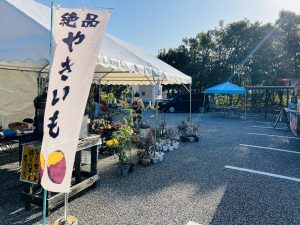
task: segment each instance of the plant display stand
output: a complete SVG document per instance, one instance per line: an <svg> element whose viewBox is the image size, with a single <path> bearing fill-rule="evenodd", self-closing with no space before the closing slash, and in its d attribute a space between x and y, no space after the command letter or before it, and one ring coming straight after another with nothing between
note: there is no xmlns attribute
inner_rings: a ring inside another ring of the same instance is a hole
<svg viewBox="0 0 300 225"><path fill-rule="evenodd" d="M71 189L68 195L71 199L75 197L75 195L87 189L96 185L96 181L99 180L99 176L97 172L97 164L98 158L97 151L97 147L100 143L99 142L100 135L92 135L80 140L76 153L74 167L72 177L72 182ZM24 183L24 189L21 194L21 198L24 202L26 210L30 210L32 204L42 207L43 197L43 190L39 183L38 184ZM51 214L51 211L59 206L63 205L64 201L64 193L56 193L47 191L47 215ZM81 155L82 151L89 149L91 154L90 167L90 171L82 171Z"/></svg>

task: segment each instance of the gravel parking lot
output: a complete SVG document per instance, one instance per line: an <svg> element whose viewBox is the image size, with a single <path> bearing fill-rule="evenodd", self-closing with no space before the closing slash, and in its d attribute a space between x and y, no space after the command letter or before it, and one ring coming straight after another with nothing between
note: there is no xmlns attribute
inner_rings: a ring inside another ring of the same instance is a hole
<svg viewBox="0 0 300 225"><path fill-rule="evenodd" d="M180 143L179 149L172 152L167 152L162 163L147 167L137 166L134 172L127 177L121 177L114 156L101 160L99 164L99 171L101 178L96 187L70 202L69 206L70 214L76 215L81 224L118 225L185 225L190 221L205 225L243 225L252 225L256 224L271 225L300 225L300 139L295 139L291 133L287 132L284 138L284 130L272 130L272 123L253 117L247 120L212 117L200 114L193 114L193 119L199 122L201 126L201 134L200 141L196 143ZM9 174L10 178L4 183L0 183L0 224L40 224L41 217L40 209L36 208L29 212L24 210L23 205L18 196L22 187L14 180L18 179L16 159L17 155L5 155L0 158L0 174L3 178ZM175 126L179 119L186 118L188 114L164 114L169 126ZM48 224L53 224L54 220L64 215L61 207L48 218ZM152 120L152 114L148 112L144 116Z"/></svg>

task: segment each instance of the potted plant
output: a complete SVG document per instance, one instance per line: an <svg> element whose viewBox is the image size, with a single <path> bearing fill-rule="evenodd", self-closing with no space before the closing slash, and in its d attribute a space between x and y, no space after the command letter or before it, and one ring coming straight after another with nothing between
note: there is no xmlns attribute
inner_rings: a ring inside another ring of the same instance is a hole
<svg viewBox="0 0 300 225"><path fill-rule="evenodd" d="M112 139L111 139L107 141L106 142L106 147L110 149L115 152L116 150L116 148L117 150L119 146L119 142L118 139L114 138Z"/></svg>
<svg viewBox="0 0 300 225"><path fill-rule="evenodd" d="M165 152L169 150L168 140L161 140L162 151L163 150Z"/></svg>
<svg viewBox="0 0 300 225"><path fill-rule="evenodd" d="M185 136L187 135L188 127L189 125L187 120L182 120L177 124L177 128L180 136Z"/></svg>
<svg viewBox="0 0 300 225"><path fill-rule="evenodd" d="M114 138L118 140L118 149L117 153L119 158L120 163L121 173L123 176L127 176L129 172L130 167L131 155L131 142L132 130L130 126L125 119L125 123L121 128L120 126L119 131L115 132L113 135ZM132 168L131 166L131 170L133 170Z"/></svg>
<svg viewBox="0 0 300 225"><path fill-rule="evenodd" d="M154 137L155 135L155 129L151 128L147 133L145 139L145 147L146 151L148 151L150 153L151 157L150 159L153 164L157 164L159 162L159 158L157 157L155 153L156 152L155 141L154 143L155 139Z"/></svg>
<svg viewBox="0 0 300 225"><path fill-rule="evenodd" d="M163 159L164 153L160 151L156 151L155 154L158 159L159 157L159 161L163 161Z"/></svg>
<svg viewBox="0 0 300 225"><path fill-rule="evenodd" d="M146 166L150 165L151 161L154 163L158 163L159 162L159 158L155 156L154 145L154 137L153 133L154 133L153 129L150 129L146 134L143 145L142 146L143 149L139 150L137 155L138 155L140 163L144 166Z"/></svg>
<svg viewBox="0 0 300 225"><path fill-rule="evenodd" d="M147 150L146 152L146 149L142 149L144 150L140 150L137 152L137 156L139 157L140 164L144 166L149 166L151 162L150 158L150 154Z"/></svg>
<svg viewBox="0 0 300 225"><path fill-rule="evenodd" d="M174 138L172 142L173 142L173 145L174 149L178 149L179 145L179 143L178 139Z"/></svg>
<svg viewBox="0 0 300 225"><path fill-rule="evenodd" d="M199 140L199 124L189 122L188 120L182 120L177 124L177 128L180 135L180 140L183 142L192 142L190 141L198 142Z"/></svg>

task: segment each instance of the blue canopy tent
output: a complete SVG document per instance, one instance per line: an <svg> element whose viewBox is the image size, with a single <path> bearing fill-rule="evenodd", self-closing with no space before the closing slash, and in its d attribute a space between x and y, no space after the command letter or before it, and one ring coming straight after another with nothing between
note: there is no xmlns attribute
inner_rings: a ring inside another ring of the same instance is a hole
<svg viewBox="0 0 300 225"><path fill-rule="evenodd" d="M246 102L247 90L244 88L234 84L230 82L227 82L220 84L213 87L209 88L204 91L206 95L207 94L241 94L245 95L245 120L246 118Z"/></svg>

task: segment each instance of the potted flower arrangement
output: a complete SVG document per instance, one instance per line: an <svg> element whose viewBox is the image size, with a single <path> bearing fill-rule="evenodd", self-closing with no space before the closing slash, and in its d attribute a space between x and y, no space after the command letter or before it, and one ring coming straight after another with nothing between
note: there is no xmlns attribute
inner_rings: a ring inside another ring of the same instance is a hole
<svg viewBox="0 0 300 225"><path fill-rule="evenodd" d="M118 139L114 138L112 139L111 139L107 141L106 142L106 147L114 151L119 147L119 143Z"/></svg>
<svg viewBox="0 0 300 225"><path fill-rule="evenodd" d="M95 132L103 137L107 132L107 130L111 128L110 123L104 119L100 119L98 120L94 120L93 128Z"/></svg>

